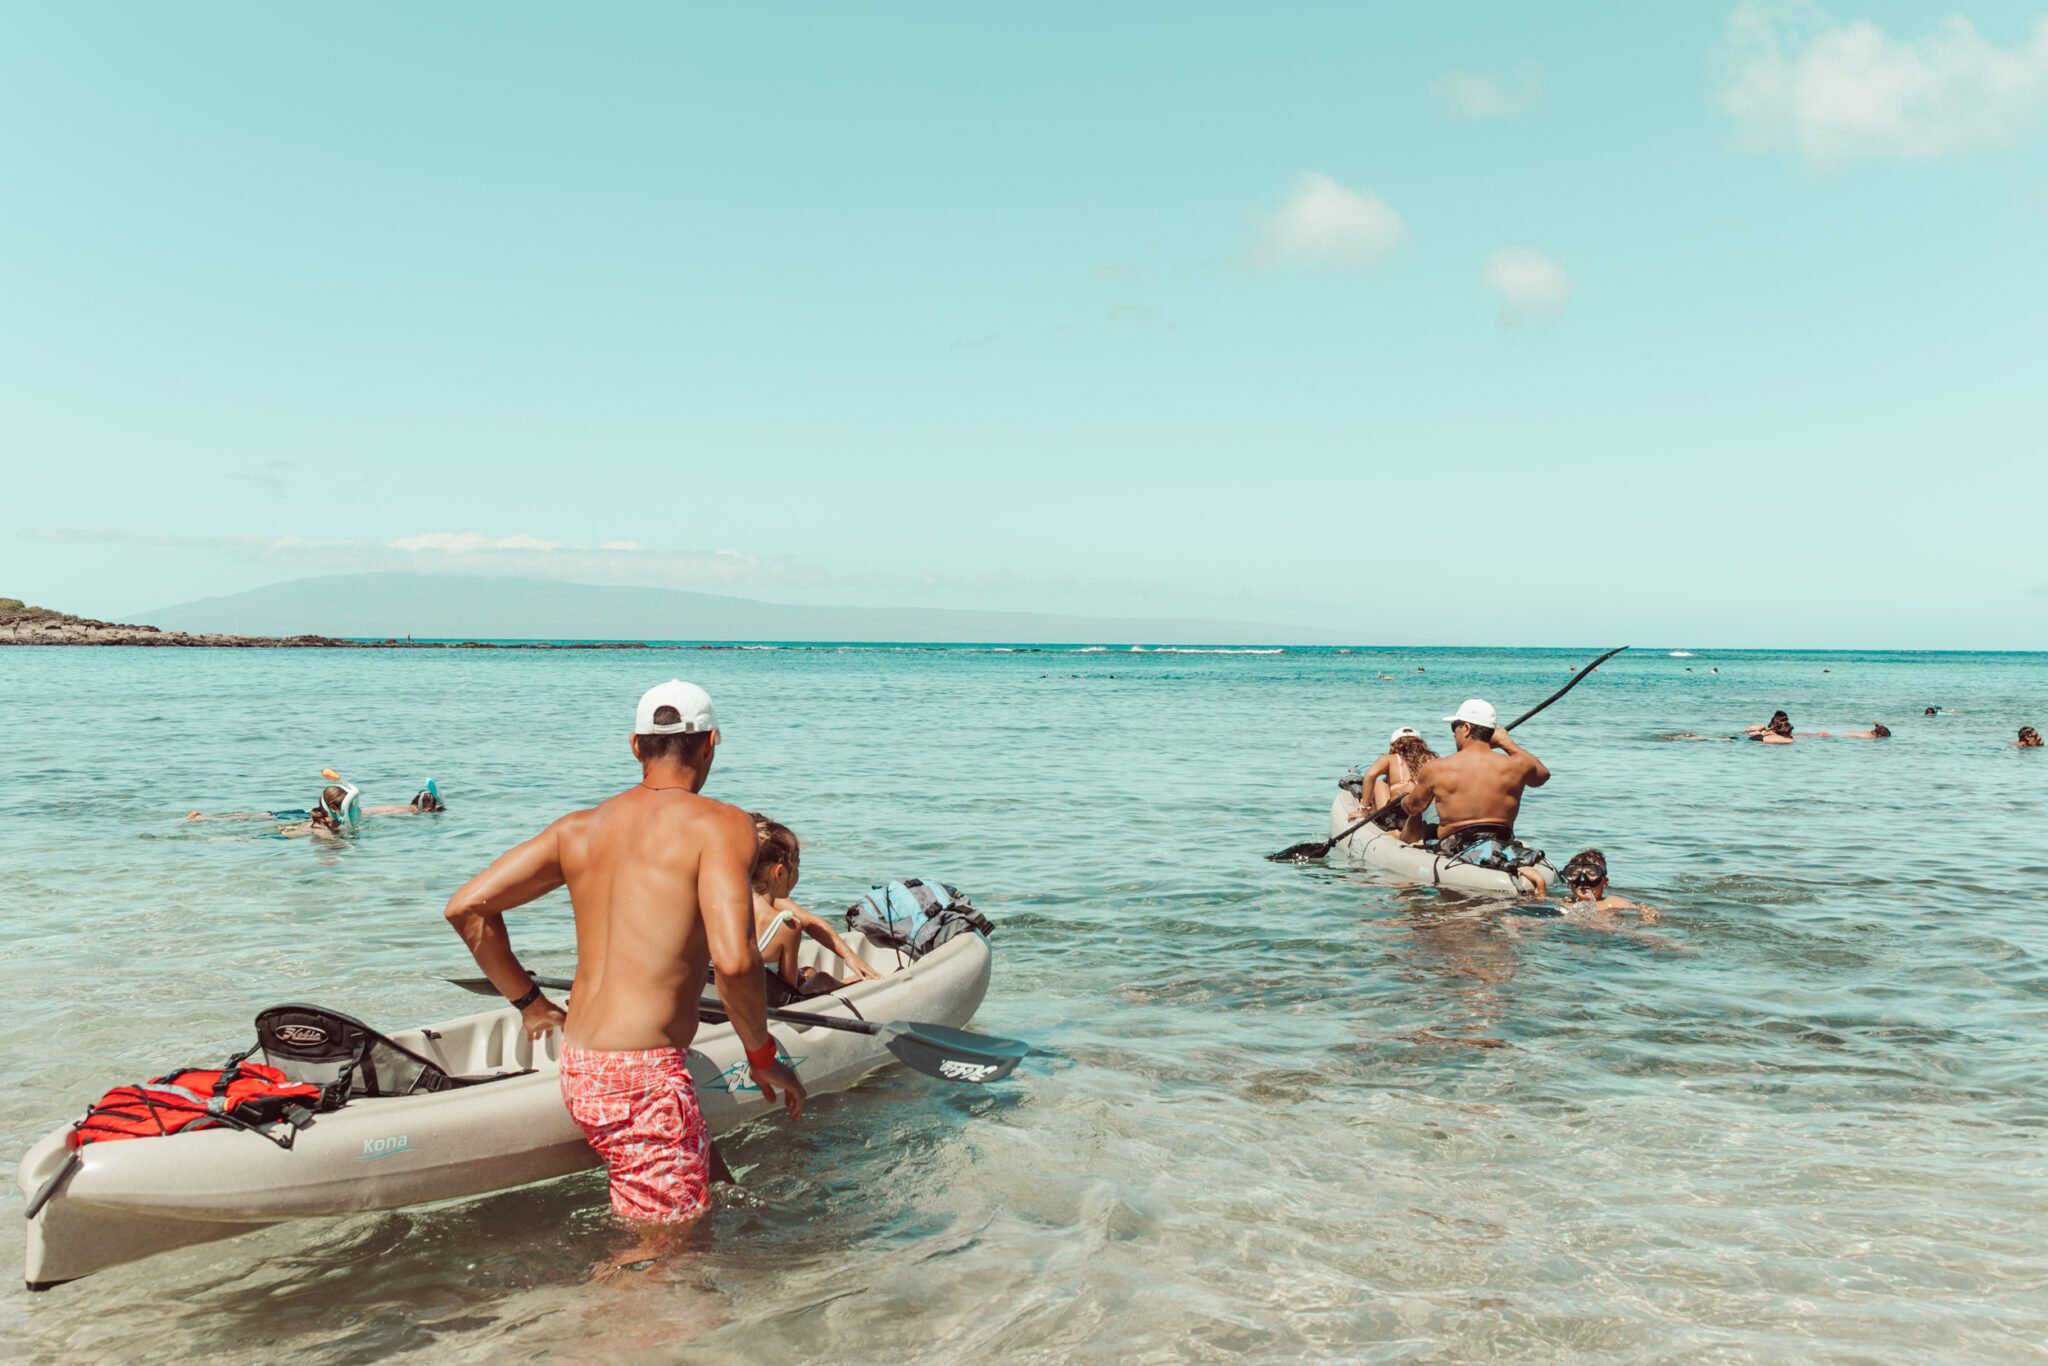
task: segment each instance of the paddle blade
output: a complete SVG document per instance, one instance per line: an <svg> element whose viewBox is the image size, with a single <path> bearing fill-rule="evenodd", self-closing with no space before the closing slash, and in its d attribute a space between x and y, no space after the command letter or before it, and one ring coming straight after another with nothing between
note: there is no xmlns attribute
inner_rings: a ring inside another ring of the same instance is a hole
<svg viewBox="0 0 2048 1366"><path fill-rule="evenodd" d="M1326 857L1333 846L1334 841L1326 839L1293 845L1281 851L1267 856L1269 861L1282 862L1308 862Z"/></svg>
<svg viewBox="0 0 2048 1366"><path fill-rule="evenodd" d="M879 1025L878 1034L891 1053L910 1067L940 1079L977 1084L999 1080L1009 1075L1030 1051L1029 1046L1021 1041L977 1034L931 1023L915 1022L886 1022Z"/></svg>

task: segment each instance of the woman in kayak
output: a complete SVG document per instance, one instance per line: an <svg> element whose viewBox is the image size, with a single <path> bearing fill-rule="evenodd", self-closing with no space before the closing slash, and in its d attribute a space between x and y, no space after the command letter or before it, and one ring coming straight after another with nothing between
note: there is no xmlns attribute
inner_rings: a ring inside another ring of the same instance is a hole
<svg viewBox="0 0 2048 1366"><path fill-rule="evenodd" d="M769 977L770 997L781 995L784 1001L770 1000L771 1007L795 998L825 994L856 981L880 977L825 921L790 900L800 872L800 844L792 830L758 813L752 813L758 845L752 875L754 925L760 956ZM848 981L798 965L798 948L804 935L815 940L836 955L848 970Z"/></svg>
<svg viewBox="0 0 2048 1366"><path fill-rule="evenodd" d="M1401 820L1398 837L1406 844L1421 844L1426 834L1421 815L1388 809L1414 789L1416 776L1424 765L1438 757L1415 729L1403 726L1393 732L1387 753L1375 760L1362 775L1360 816L1372 815L1383 828L1394 830L1397 813Z"/></svg>

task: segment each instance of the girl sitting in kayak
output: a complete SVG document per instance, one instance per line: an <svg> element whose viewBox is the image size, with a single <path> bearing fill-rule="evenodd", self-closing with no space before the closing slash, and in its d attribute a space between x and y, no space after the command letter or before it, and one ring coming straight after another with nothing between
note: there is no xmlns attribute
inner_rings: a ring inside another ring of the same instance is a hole
<svg viewBox="0 0 2048 1366"><path fill-rule="evenodd" d="M767 972L771 1007L802 997L821 995L855 982L881 976L857 954L828 923L790 900L800 872L800 844L792 830L757 813L753 813L757 846L752 876L754 926L760 955ZM848 970L848 981L798 964L799 943L805 935L815 940L836 955Z"/></svg>
<svg viewBox="0 0 2048 1366"><path fill-rule="evenodd" d="M1387 753L1375 760L1362 775L1360 816L1372 815L1382 827L1394 831L1398 820L1399 838L1406 844L1421 844L1426 834L1421 815L1408 813L1394 805L1414 788L1416 776L1424 765L1438 757L1415 729L1403 726L1393 732Z"/></svg>

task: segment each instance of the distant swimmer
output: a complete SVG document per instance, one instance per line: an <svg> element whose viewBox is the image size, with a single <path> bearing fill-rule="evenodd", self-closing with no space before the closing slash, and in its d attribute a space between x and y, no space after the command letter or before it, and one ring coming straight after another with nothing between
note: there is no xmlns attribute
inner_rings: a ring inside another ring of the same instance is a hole
<svg viewBox="0 0 2048 1366"><path fill-rule="evenodd" d="M2043 747L2043 738L2036 728L2030 725L2026 725L2019 728L2018 737L2014 747L2025 749Z"/></svg>
<svg viewBox="0 0 2048 1366"><path fill-rule="evenodd" d="M1599 849L1587 849L1574 856L1563 868L1561 876L1569 891L1567 910L1588 910L1604 913L1632 910L1646 923L1657 923L1662 916L1655 908L1639 904L1609 892L1608 869L1604 854Z"/></svg>
<svg viewBox="0 0 2048 1366"><path fill-rule="evenodd" d="M1793 729L1786 712L1775 711L1768 723L1746 727L1746 733L1753 739L1765 744L1789 744L1794 742Z"/></svg>
<svg viewBox="0 0 2048 1366"><path fill-rule="evenodd" d="M1872 722L1872 729L1867 731L1839 733L1831 738L1880 739L1891 738L1892 732L1880 722ZM1823 732L1819 734L1823 738L1829 738L1827 733Z"/></svg>
<svg viewBox="0 0 2048 1366"><path fill-rule="evenodd" d="M313 808L207 814L196 810L187 814L186 821L223 820L273 820L280 823L280 834L326 833L333 834L353 829L363 817L424 814L445 811L435 780L430 779L409 803L398 805L362 806L357 786L339 779L331 770L324 770L323 775L338 779L322 790Z"/></svg>
<svg viewBox="0 0 2048 1366"><path fill-rule="evenodd" d="M1469 699L1449 719L1457 752L1422 766L1414 787L1403 800L1408 813L1419 816L1433 803L1439 815L1441 853L1454 861L1518 874L1540 895L1546 890L1548 865L1545 855L1515 839L1514 826L1525 790L1548 782L1551 773L1541 761L1518 745L1498 723L1496 710L1482 699Z"/></svg>
<svg viewBox="0 0 2048 1366"><path fill-rule="evenodd" d="M1411 813L1397 804L1415 788L1416 778L1423 766L1438 758L1415 729L1404 726L1393 731L1387 752L1374 761L1362 774L1361 797L1361 816L1371 814L1384 829L1399 830L1399 837L1405 844L1420 844L1428 834L1419 813Z"/></svg>

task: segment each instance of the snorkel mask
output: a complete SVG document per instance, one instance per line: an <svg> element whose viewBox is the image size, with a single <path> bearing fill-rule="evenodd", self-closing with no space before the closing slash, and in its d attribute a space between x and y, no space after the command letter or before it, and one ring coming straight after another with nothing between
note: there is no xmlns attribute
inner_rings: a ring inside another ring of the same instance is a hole
<svg viewBox="0 0 2048 1366"><path fill-rule="evenodd" d="M352 831L360 820L359 788L345 781L338 781L335 785L341 788L343 795L337 807L330 804L325 790L321 793L318 806L334 823L337 830L345 826Z"/></svg>

